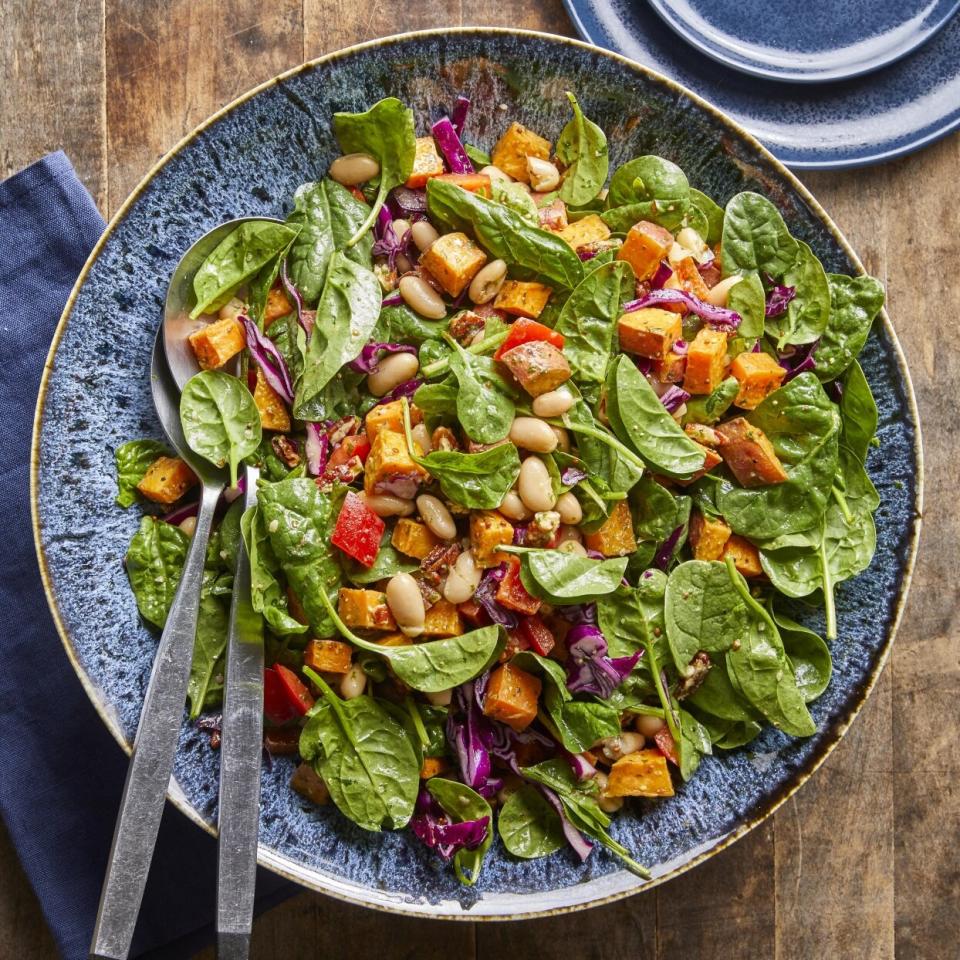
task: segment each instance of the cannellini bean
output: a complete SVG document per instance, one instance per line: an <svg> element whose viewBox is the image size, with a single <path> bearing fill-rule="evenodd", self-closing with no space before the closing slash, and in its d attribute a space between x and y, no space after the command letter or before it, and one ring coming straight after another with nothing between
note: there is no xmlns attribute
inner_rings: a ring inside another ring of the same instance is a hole
<svg viewBox="0 0 960 960"><path fill-rule="evenodd" d="M563 552L577 556L588 557L586 549L581 542L571 539L562 541L558 546L557 549Z"/></svg>
<svg viewBox="0 0 960 960"><path fill-rule="evenodd" d="M392 229L398 240L402 240L406 233L411 230L411 223L407 220L402 218L398 218L392 221Z"/></svg>
<svg viewBox="0 0 960 960"><path fill-rule="evenodd" d="M710 304L721 307L726 307L731 289L743 279L740 275L736 274L722 280L709 290L706 299Z"/></svg>
<svg viewBox="0 0 960 960"><path fill-rule="evenodd" d="M532 190L539 192L550 192L558 187L560 179L560 175L556 166L550 162L537 157L527 156L526 162Z"/></svg>
<svg viewBox="0 0 960 960"><path fill-rule="evenodd" d="M560 450L566 453L569 453L571 449L570 439L568 431L564 428L551 425L551 429L557 440L557 445Z"/></svg>
<svg viewBox="0 0 960 960"><path fill-rule="evenodd" d="M509 438L517 447L539 453L550 453L558 446L558 440L550 425L544 421L534 417L519 416L514 419L509 432Z"/></svg>
<svg viewBox="0 0 960 960"><path fill-rule="evenodd" d="M643 737L652 738L666 725L664 720L660 717L648 715L638 715L634 722L634 727Z"/></svg>
<svg viewBox="0 0 960 960"><path fill-rule="evenodd" d="M413 270L413 264L406 255L402 253L398 253L395 262L396 270L398 275L403 275Z"/></svg>
<svg viewBox="0 0 960 960"><path fill-rule="evenodd" d="M525 506L533 512L552 510L556 502L553 492L551 478L546 466L537 456L529 456L521 465L518 482L518 489L519 495Z"/></svg>
<svg viewBox="0 0 960 960"><path fill-rule="evenodd" d="M388 606L402 632L407 636L414 637L423 633L425 618L424 602L417 583L409 573L398 573L388 581L385 593Z"/></svg>
<svg viewBox="0 0 960 960"><path fill-rule="evenodd" d="M456 527L452 515L445 505L435 496L428 494L422 494L416 498L417 508L426 526L439 538L445 540L452 540L456 535Z"/></svg>
<svg viewBox="0 0 960 960"><path fill-rule="evenodd" d="M568 541L575 541L579 543L583 543L583 537L581 532L577 526L561 525L557 535L557 541L558 545Z"/></svg>
<svg viewBox="0 0 960 960"><path fill-rule="evenodd" d="M428 702L435 706L449 706L452 700L453 691L452 687L448 689L424 694Z"/></svg>
<svg viewBox="0 0 960 960"><path fill-rule="evenodd" d="M532 511L527 508L518 494L515 490L510 490L505 495L498 509L503 515L509 519L520 521L528 520L532 515Z"/></svg>
<svg viewBox="0 0 960 960"><path fill-rule="evenodd" d="M445 582L443 592L444 598L454 604L463 603L471 598L479 585L482 573L471 550L464 550L458 557Z"/></svg>
<svg viewBox="0 0 960 960"><path fill-rule="evenodd" d="M608 785L608 777L604 772L598 771L593 778L599 789L598 804L604 812L611 813L617 812L623 805L625 799L621 797L604 797L603 794Z"/></svg>
<svg viewBox="0 0 960 960"><path fill-rule="evenodd" d="M417 313L429 319L443 319L446 315L446 307L441 297L420 276L409 275L401 278L398 285L400 294L408 306Z"/></svg>
<svg viewBox="0 0 960 960"><path fill-rule="evenodd" d="M476 274L469 286L468 295L472 302L478 305L488 303L498 294L506 279L507 266L505 261L497 259L487 264Z"/></svg>
<svg viewBox="0 0 960 960"><path fill-rule="evenodd" d="M390 494L381 494L371 495L361 494L364 498L366 503L374 513L381 517L389 517L393 516L404 517L412 515L415 508L413 501L404 499Z"/></svg>
<svg viewBox="0 0 960 960"><path fill-rule="evenodd" d="M232 297L218 312L219 319L234 319L240 314L246 312L246 305L243 301L236 297Z"/></svg>
<svg viewBox="0 0 960 960"><path fill-rule="evenodd" d="M330 166L329 175L332 179L345 186L354 186L369 181L378 175L380 171L380 165L376 159L366 153L355 153L338 157Z"/></svg>
<svg viewBox="0 0 960 960"><path fill-rule="evenodd" d="M582 521L583 513L582 508L578 500L572 492L566 492L559 497L556 504L556 510L559 512L562 524L574 526Z"/></svg>
<svg viewBox="0 0 960 960"><path fill-rule="evenodd" d="M682 246L690 250L696 258L699 258L709 251L709 247L697 231L690 227L686 227L677 232L676 238L677 242Z"/></svg>
<svg viewBox="0 0 960 960"><path fill-rule="evenodd" d="M431 441L430 434L425 424L421 423L413 426L411 433L413 441L420 449L422 456L431 452Z"/></svg>
<svg viewBox="0 0 960 960"><path fill-rule="evenodd" d="M668 253L668 260L671 265L675 266L683 260L694 255L691 251L684 246L674 241Z"/></svg>
<svg viewBox="0 0 960 960"><path fill-rule="evenodd" d="M614 761L642 749L645 744L644 736L635 732L625 731L618 736L606 738L601 741L602 754L609 760Z"/></svg>
<svg viewBox="0 0 960 960"><path fill-rule="evenodd" d="M427 220L421 220L414 223L411 227L413 242L420 252L424 252L438 239L439 235L438 231Z"/></svg>
<svg viewBox="0 0 960 960"><path fill-rule="evenodd" d="M188 537L192 537L195 532L197 524L197 516L191 516L183 519L179 524L179 529L183 531Z"/></svg>
<svg viewBox="0 0 960 960"><path fill-rule="evenodd" d="M508 182L513 179L501 169L494 165L487 165L479 171L480 174L487 176L492 180L498 180Z"/></svg>
<svg viewBox="0 0 960 960"><path fill-rule="evenodd" d="M362 695L365 689L367 681L367 676L359 664L353 664L343 677L340 684L340 690L341 696L345 699L352 699Z"/></svg>
<svg viewBox="0 0 960 960"><path fill-rule="evenodd" d="M407 353L395 353L380 359L376 371L368 375L367 382L367 387L371 394L378 397L384 396L401 383L411 379L415 376L419 368L419 360L415 354Z"/></svg>
<svg viewBox="0 0 960 960"><path fill-rule="evenodd" d="M569 391L563 388L558 389L542 394L534 399L532 403L533 412L539 417L547 418L560 416L570 410L574 403L574 398Z"/></svg>

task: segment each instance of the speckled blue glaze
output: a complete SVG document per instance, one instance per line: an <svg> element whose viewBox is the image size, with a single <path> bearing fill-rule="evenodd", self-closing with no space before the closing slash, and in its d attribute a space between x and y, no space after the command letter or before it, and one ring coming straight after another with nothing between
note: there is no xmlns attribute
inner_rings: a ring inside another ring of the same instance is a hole
<svg viewBox="0 0 960 960"><path fill-rule="evenodd" d="M862 77L829 84L814 85L765 80L725 67L692 48L661 20L646 0L563 0L580 35L591 42L624 55L679 82L710 101L762 141L783 162L796 169L842 168L876 164L921 148L960 128L960 17L956 16L935 36L910 55L881 70Z"/></svg>
<svg viewBox="0 0 960 960"><path fill-rule="evenodd" d="M861 0L839 4L834 0L805 0L801 17L793 4L772 3L768 0L649 0L650 5L680 37L725 66L761 77L807 83L831 81L859 76L895 62L926 42L945 25L960 5L957 0Z"/></svg>
<svg viewBox="0 0 960 960"><path fill-rule="evenodd" d="M113 733L129 742L134 732L158 638L140 622L121 561L140 514L114 507L113 449L129 438L158 434L148 387L149 358L169 275L182 251L216 223L240 215L282 215L297 185L321 174L334 154L329 118L335 109L362 110L384 95L394 94L414 106L421 129L462 90L475 98L466 136L487 149L508 120L517 119L540 131L557 132L568 117L563 90L576 90L585 111L608 131L614 163L646 151L662 154L681 164L694 184L722 201L743 188L761 189L777 202L794 232L810 243L830 271L851 272L855 267L836 236L777 166L715 114L670 85L594 48L543 36L478 31L403 38L304 68L228 111L168 159L119 219L91 265L62 330L40 411L37 475L41 550L69 649ZM872 568L837 591L841 640L834 644L835 674L829 690L812 706L819 732L803 742L769 730L749 748L705 760L697 776L670 801L638 804L617 820L612 832L661 878L759 821L828 752L861 702L884 657L913 549L918 495L917 429L896 343L888 327L879 323L861 358L879 403L882 456L873 455L868 467L884 501L877 516L878 548ZM280 758L262 773L261 862L319 890L388 909L452 916L524 915L600 902L643 886L601 850L581 866L567 851L540 861L516 862L495 843L476 889L461 888L448 868L407 833L365 834L331 808L308 808L288 787L291 761ZM185 722L176 761L174 798L191 816L209 826L215 822L218 757L206 738Z"/></svg>

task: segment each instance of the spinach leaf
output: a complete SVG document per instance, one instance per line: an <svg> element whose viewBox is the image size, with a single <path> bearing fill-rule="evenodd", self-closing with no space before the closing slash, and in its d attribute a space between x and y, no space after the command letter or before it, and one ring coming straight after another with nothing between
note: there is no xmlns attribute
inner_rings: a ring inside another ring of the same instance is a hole
<svg viewBox="0 0 960 960"><path fill-rule="evenodd" d="M315 305L322 294L332 256L336 250L343 250L346 257L363 267L371 264L372 238L368 235L354 246L344 249L350 238L359 230L369 211L368 206L355 198L347 188L329 179L301 185L294 195L294 208L286 222L300 230L287 255L287 265L290 278L308 305Z"/></svg>
<svg viewBox="0 0 960 960"><path fill-rule="evenodd" d="M419 784L419 765L409 738L401 724L374 698L364 695L348 700L338 698L322 678L310 671L311 678L321 690L322 694L300 736L299 751L302 758L313 765L317 773L325 782L338 809L361 828L371 831L400 828L408 823L413 812Z"/></svg>
<svg viewBox="0 0 960 960"><path fill-rule="evenodd" d="M262 432L259 413L249 390L238 378L219 371L205 370L192 377L181 392L180 414L185 440L193 451L219 468L229 465L231 486L236 486L238 466L242 459L256 451L261 441Z"/></svg>
<svg viewBox="0 0 960 960"><path fill-rule="evenodd" d="M241 520L243 512L242 501L238 498L229 507L223 517L217 530L217 557L222 567L232 575L236 566L238 553L241 540Z"/></svg>
<svg viewBox="0 0 960 960"><path fill-rule="evenodd" d="M560 817L536 788L529 784L524 784L511 794L501 809L498 818L498 828L500 836L508 852L520 858L533 859L550 855L563 847L566 842Z"/></svg>
<svg viewBox="0 0 960 960"><path fill-rule="evenodd" d="M642 459L654 472L677 478L688 478L704 466L704 454L701 448L689 438L663 405L650 384L628 356L622 355L614 363L607 381L607 416L616 435L638 453Z"/></svg>
<svg viewBox="0 0 960 960"><path fill-rule="evenodd" d="M613 175L605 203L607 209L601 216L614 233L626 233L638 220L647 220L658 224L672 231L680 227L690 204L689 182L680 167L668 160L657 156L648 155L635 158L620 166Z"/></svg>
<svg viewBox="0 0 960 960"><path fill-rule="evenodd" d="M479 148L469 143L464 143L464 148L469 158L478 169L491 165L492 161L490 155Z"/></svg>
<svg viewBox="0 0 960 960"><path fill-rule="evenodd" d="M137 502L138 496L136 488L154 461L160 457L173 455L164 443L149 439L128 441L115 450L116 475L118 492L115 502L119 506L126 508Z"/></svg>
<svg viewBox="0 0 960 960"><path fill-rule="evenodd" d="M439 338L448 329L448 320L429 320L420 316L404 304L402 305L383 307L370 339L379 342L402 343L420 346L426 341Z"/></svg>
<svg viewBox="0 0 960 960"><path fill-rule="evenodd" d="M687 410L682 419L683 424L692 423L713 424L719 421L732 404L739 390L739 382L733 377L728 377L719 384L709 395L692 397L686 404Z"/></svg>
<svg viewBox="0 0 960 960"><path fill-rule="evenodd" d="M426 788L443 809L449 818L455 823L487 819L487 834L481 845L474 850L462 849L454 855L454 867L458 880L464 885L474 885L479 877L483 861L492 843L493 835L493 819L491 807L487 800L471 788L459 782L435 777L426 782Z"/></svg>
<svg viewBox="0 0 960 960"><path fill-rule="evenodd" d="M625 261L620 261L604 265L590 272L572 292L560 312L555 328L565 339L563 352L571 368L573 378L588 401L595 404L605 379L607 367L614 350L617 320L620 314L620 305L626 289L628 297L634 283L633 271Z"/></svg>
<svg viewBox="0 0 960 960"><path fill-rule="evenodd" d="M528 190L523 188L527 185L521 183L498 180L492 180L490 184L491 199L505 206L520 216L529 224L535 227L539 227L539 216L537 206Z"/></svg>
<svg viewBox="0 0 960 960"><path fill-rule="evenodd" d="M576 98L571 92L567 93L574 115L561 132L556 144L555 153L566 168L558 196L566 203L574 205L586 204L598 196L606 181L609 165L607 139L602 129L584 116Z"/></svg>
<svg viewBox="0 0 960 960"><path fill-rule="evenodd" d="M198 615L197 628L187 690L187 697L189 704L189 717L194 720L205 708L214 704L222 697L226 642L229 623L229 612L227 602L213 593L213 583L216 576L205 570Z"/></svg>
<svg viewBox="0 0 960 960"><path fill-rule="evenodd" d="M413 112L397 99L390 97L381 100L364 113L335 113L332 120L333 132L344 153L365 153L377 159L380 165L379 188L367 218L347 241L347 247L352 247L364 236L376 220L377 215L390 190L405 183L413 169L416 150L416 139Z"/></svg>
<svg viewBox="0 0 960 960"><path fill-rule="evenodd" d="M683 780L688 781L697 769L703 756L712 754L712 744L709 731L692 714L682 709L678 709L681 738L678 747L680 773Z"/></svg>
<svg viewBox="0 0 960 960"><path fill-rule="evenodd" d="M424 415L433 417L450 418L457 409L457 390L456 381L452 377L438 383L429 383L421 385L416 391L413 398L413 402Z"/></svg>
<svg viewBox="0 0 960 960"><path fill-rule="evenodd" d="M797 241L797 255L793 263L783 274L783 283L795 287L795 295L784 314L766 319L766 332L777 339L777 349L782 350L787 344L800 345L810 343L818 339L825 331L830 314L830 288L823 267L807 245L801 241Z"/></svg>
<svg viewBox="0 0 960 960"><path fill-rule="evenodd" d="M842 392L840 403L840 411L842 420L841 441L865 464L870 445L876 433L878 422L878 410L868 383L858 361L854 360L843 375L841 380Z"/></svg>
<svg viewBox="0 0 960 960"><path fill-rule="evenodd" d="M449 359L450 368L457 381L456 404L457 418L468 437L478 443L489 444L504 439L509 433L515 414L515 391L502 377L493 359L486 356L476 356L469 353L456 341L447 336L447 341L452 349Z"/></svg>
<svg viewBox="0 0 960 960"><path fill-rule="evenodd" d="M259 495L259 511L274 554L286 578L306 613L313 636L328 637L333 633L333 622L327 614L328 601L335 598L341 581L341 571L332 554L330 539L346 490L342 487L329 495L322 493L312 478L297 478L260 486Z"/></svg>
<svg viewBox="0 0 960 960"><path fill-rule="evenodd" d="M771 603L770 611L780 631L783 646L794 672L798 688L805 701L809 703L819 697L825 690L829 684L832 672L832 660L828 646L819 635L783 614L774 610Z"/></svg>
<svg viewBox="0 0 960 960"><path fill-rule="evenodd" d="M749 489L730 486L720 488L718 509L736 533L758 540L766 540L780 535L809 529L817 523L827 504L837 467L837 440L839 429L839 414L813 373L803 373L766 398L746 419L764 431L784 465L788 479L780 484Z"/></svg>
<svg viewBox="0 0 960 960"><path fill-rule="evenodd" d="M193 283L196 305L189 316L194 319L202 314L215 311L225 304L241 284L250 279L266 264L289 245L298 231L282 224L255 220L242 223L227 235L207 257L194 275Z"/></svg>
<svg viewBox="0 0 960 960"><path fill-rule="evenodd" d="M380 580L387 579L401 572L411 573L419 569L419 562L398 552L391 544L392 530L386 529L383 534L378 552L372 566L366 567L346 555L341 560L345 576L354 584L363 585L373 584Z"/></svg>
<svg viewBox="0 0 960 960"><path fill-rule="evenodd" d="M571 604L593 599L601 595L613 592L621 581L628 561L626 557L612 558L600 561L554 549L526 548L506 545L503 551L519 554L521 562L520 576L524 587L534 595L554 604Z"/></svg>
<svg viewBox="0 0 960 960"><path fill-rule="evenodd" d="M830 308L829 321L822 335L815 354L817 376L823 381L834 379L846 370L863 348L873 323L884 303L884 290L879 281L869 276L850 277L842 275L829 274Z"/></svg>
<svg viewBox="0 0 960 960"><path fill-rule="evenodd" d="M724 719L704 714L700 719L702 725L709 735L713 745L720 748L730 750L746 745L758 736L762 730L761 723L752 720L738 721Z"/></svg>
<svg viewBox="0 0 960 960"><path fill-rule="evenodd" d="M740 722L756 722L762 720L761 716L740 694L731 682L726 667L725 657L721 656L714 658L714 665L698 688L685 702L696 708L699 714L705 713L724 720Z"/></svg>
<svg viewBox="0 0 960 960"><path fill-rule="evenodd" d="M798 256L798 243L790 234L777 208L767 198L752 192L743 192L734 196L726 206L722 234L722 269L725 277L734 273L763 272L778 280L792 267Z"/></svg>
<svg viewBox="0 0 960 960"><path fill-rule="evenodd" d="M353 262L344 253L337 251L331 257L313 331L306 346L303 369L296 383L294 415L303 420L305 407L315 399L346 363L356 358L369 339L379 316L381 296L379 283L372 271Z"/></svg>
<svg viewBox="0 0 960 960"><path fill-rule="evenodd" d="M246 298L248 315L262 331L265 327L265 312L270 291L278 277L283 263L296 237L292 237L288 244L263 266L247 284L247 294ZM293 316L296 323L295 312Z"/></svg>
<svg viewBox="0 0 960 960"><path fill-rule="evenodd" d="M765 294L761 280L754 271L744 275L742 280L730 290L728 298L728 307L738 313L743 318L736 332L736 338L749 341L763 337L765 329Z"/></svg>
<svg viewBox="0 0 960 960"><path fill-rule="evenodd" d="M724 210L703 192L691 187L689 193L691 207L700 211L707 225L707 231L701 234L708 245L713 246L721 242L724 216Z"/></svg>
<svg viewBox="0 0 960 960"><path fill-rule="evenodd" d="M505 260L520 279L535 279L560 288L574 288L583 277L583 266L574 250L558 235L529 225L521 215L500 204L464 190L454 183L434 178L428 181L427 190L428 213L434 221L451 229L470 233L493 257Z"/></svg>
<svg viewBox="0 0 960 960"><path fill-rule="evenodd" d="M608 643L609 657L629 656L639 649L656 645L660 654L668 653L664 615L664 601L667 576L659 570L649 570L640 576L638 588L621 585L612 593L596 599L598 624ZM647 665L642 659L637 666L641 669Z"/></svg>
<svg viewBox="0 0 960 960"><path fill-rule="evenodd" d="M630 501L634 524L634 532L643 556L651 561L657 547L667 539L678 526L684 528L676 549L680 549L686 541L692 503L689 496L675 496L663 485L646 474L630 492ZM636 565L631 558L631 568ZM648 564L644 563L644 570Z"/></svg>
<svg viewBox="0 0 960 960"><path fill-rule="evenodd" d="M131 541L124 560L124 564L141 616L150 623L162 629L177 587L185 560L189 539L186 534L177 527L152 517L147 516L142 518L139 528Z"/></svg>

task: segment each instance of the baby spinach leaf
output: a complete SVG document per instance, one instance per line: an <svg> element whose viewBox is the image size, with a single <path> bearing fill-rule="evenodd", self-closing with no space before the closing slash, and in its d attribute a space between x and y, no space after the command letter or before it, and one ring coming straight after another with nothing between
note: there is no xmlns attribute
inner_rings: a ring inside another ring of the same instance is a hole
<svg viewBox="0 0 960 960"><path fill-rule="evenodd" d="M819 697L828 686L832 672L832 660L828 646L819 635L783 614L774 610L771 603L770 611L779 629L785 652L792 665L798 688L805 701L809 703Z"/></svg>
<svg viewBox="0 0 960 960"><path fill-rule="evenodd" d="M650 384L628 356L620 356L614 363L607 381L607 416L616 435L637 452L652 471L672 477L687 478L702 468L704 463L704 454L701 448L689 438L663 405Z"/></svg>
<svg viewBox="0 0 960 960"><path fill-rule="evenodd" d="M492 180L490 184L491 199L505 206L523 218L526 222L535 227L539 227L539 218L537 206L529 192L522 183L497 180Z"/></svg>
<svg viewBox="0 0 960 960"><path fill-rule="evenodd" d="M194 720L207 707L222 697L226 641L229 622L229 612L227 602L212 592L214 577L206 570L198 612L197 629L186 696L189 703L189 717Z"/></svg>
<svg viewBox="0 0 960 960"><path fill-rule="evenodd" d="M455 379L451 377L447 380L437 383L430 383L424 384L418 388L413 397L413 402L423 414L428 416L449 418L457 409L457 388Z"/></svg>
<svg viewBox="0 0 960 960"><path fill-rule="evenodd" d="M383 534L378 552L372 566L366 567L346 555L341 560L346 578L355 584L362 585L373 584L380 580L387 579L401 572L411 573L419 569L419 562L398 552L391 544L392 530L386 529Z"/></svg>
<svg viewBox="0 0 960 960"><path fill-rule="evenodd" d="M692 695L685 701L697 709L698 713L705 713L724 720L742 722L756 722L763 719L739 693L731 683L726 667L726 661L723 655L713 657L714 665L708 672L704 680Z"/></svg>
<svg viewBox="0 0 960 960"><path fill-rule="evenodd" d="M700 716L701 723L711 739L713 746L728 750L734 749L745 745L755 739L762 730L761 723L752 720L744 721L738 721L720 718L705 714Z"/></svg>
<svg viewBox="0 0 960 960"><path fill-rule="evenodd" d="M369 212L369 207L354 197L347 188L329 179L303 184L294 195L294 208L286 222L300 230L287 255L287 265L290 278L308 305L316 305L323 291L330 262L335 251L342 250L347 258L363 267L371 264L372 238L368 235L352 247L345 248L349 240L360 228Z"/></svg>
<svg viewBox="0 0 960 960"><path fill-rule="evenodd" d="M703 756L712 754L712 744L709 732L693 715L683 709L679 709L678 714L680 721L679 767L682 779L688 781L698 768Z"/></svg>
<svg viewBox="0 0 960 960"><path fill-rule="evenodd" d="M713 424L719 421L729 408L739 391L739 382L733 377L728 377L719 384L709 395L692 397L686 404L687 410L682 419L683 424L692 423Z"/></svg>
<svg viewBox="0 0 960 960"><path fill-rule="evenodd" d="M547 856L563 848L566 842L560 817L536 788L529 784L524 784L511 794L501 809L498 818L498 828L500 836L508 852L520 858L533 859Z"/></svg>
<svg viewBox="0 0 960 960"><path fill-rule="evenodd" d="M151 517L142 517L139 528L131 541L124 560L124 564L141 616L150 623L162 629L177 587L185 560L189 539L185 533L176 526Z"/></svg>
<svg viewBox="0 0 960 960"><path fill-rule="evenodd" d="M452 349L449 359L450 370L456 378L459 388L456 393L456 405L457 417L468 437L478 443L494 443L505 438L509 433L515 414L515 391L501 376L493 359L486 356L476 356L469 353L456 341L447 336L447 341Z"/></svg>
<svg viewBox="0 0 960 960"><path fill-rule="evenodd" d="M783 274L783 283L795 287L796 294L782 315L766 319L766 332L777 339L777 347L780 351L787 345L798 345L810 343L818 339L825 331L830 314L830 288L823 267L807 245L801 241L797 241L797 254L794 261Z"/></svg>
<svg viewBox="0 0 960 960"><path fill-rule="evenodd" d="M428 181L427 190L428 213L434 221L451 229L470 233L492 256L506 261L521 279L535 279L560 288L574 288L583 277L583 266L574 250L558 235L530 225L522 216L500 204L464 190L454 183L434 178Z"/></svg>
<svg viewBox="0 0 960 960"><path fill-rule="evenodd" d="M268 221L245 221L228 234L207 257L194 275L193 283L196 305L189 316L194 319L204 313L215 311L225 304L241 284L250 279L266 264L289 245L298 231L288 226Z"/></svg>
<svg viewBox="0 0 960 960"><path fill-rule="evenodd" d="M352 247L368 232L390 190L405 183L413 169L416 150L416 140L413 111L396 98L390 97L380 101L364 113L335 112L332 123L334 134L344 153L365 153L377 159L380 165L379 188L366 219L347 241L347 246Z"/></svg>
<svg viewBox="0 0 960 960"><path fill-rule="evenodd" d="M606 181L609 165L607 139L602 129L584 116L576 98L571 92L567 93L574 115L561 132L556 144L555 153L566 168L558 196L566 203L577 205L586 204L598 195Z"/></svg>
<svg viewBox="0 0 960 960"><path fill-rule="evenodd" d="M829 321L822 335L815 354L817 376L823 381L833 380L846 370L863 348L873 323L884 303L884 290L879 281L869 276L851 277L829 273L830 307Z"/></svg>
<svg viewBox="0 0 960 960"><path fill-rule="evenodd" d="M412 344L419 346L426 341L440 338L448 328L449 323L446 319L440 320L429 320L420 316L404 304L395 306L388 306L382 308L370 339L379 342Z"/></svg>
<svg viewBox="0 0 960 960"><path fill-rule="evenodd" d="M721 242L724 216L724 210L703 192L691 187L689 193L691 207L695 208L700 211L707 224L707 231L701 234L708 245L713 246Z"/></svg>
<svg viewBox="0 0 960 960"><path fill-rule="evenodd" d="M137 502L138 496L136 488L154 461L163 456L171 456L170 450L164 443L149 439L129 441L117 448L115 452L116 475L118 492L115 502L119 506L126 508Z"/></svg>
<svg viewBox="0 0 960 960"><path fill-rule="evenodd" d="M664 601L667 576L659 570L650 570L640 575L638 588L621 585L612 593L598 598L596 602L599 626L607 641L610 657L629 656L639 649L657 645L657 652L662 655L668 653L664 615ZM638 661L638 667L645 667L645 660Z"/></svg>
<svg viewBox="0 0 960 960"><path fill-rule="evenodd" d="M652 558L655 549L667 539L678 526L684 528L676 549L680 549L686 541L692 503L689 496L674 496L664 485L646 474L630 492L630 501L634 522L634 532L639 544L649 548L648 556Z"/></svg>
<svg viewBox="0 0 960 960"><path fill-rule="evenodd" d="M313 765L317 773L325 782L338 809L361 828L371 831L401 828L408 823L413 812L419 785L419 765L409 738L400 723L372 697L364 695L346 701L337 697L323 679L310 671L322 694L300 736L299 749L302 758Z"/></svg>
<svg viewBox="0 0 960 960"><path fill-rule="evenodd" d="M433 777L426 782L426 788L451 820L456 823L487 819L487 834L481 845L474 850L461 849L454 856L454 868L458 879L463 885L474 885L479 877L483 861L492 843L493 835L493 819L491 807L487 800L471 788L462 783L437 777Z"/></svg>
<svg viewBox="0 0 960 960"><path fill-rule="evenodd" d="M521 581L529 592L549 602L561 605L579 603L614 591L622 579L628 561L627 557L612 558L601 561L575 555L560 550L504 546L504 551L519 554L521 561Z"/></svg>
<svg viewBox="0 0 960 960"><path fill-rule="evenodd" d="M745 273L742 280L731 289L728 296L728 307L738 313L742 319L736 333L737 338L748 341L763 337L765 329L765 294L761 280L755 272Z"/></svg>
<svg viewBox="0 0 960 960"><path fill-rule="evenodd" d="M633 271L625 261L618 261L604 265L590 272L572 292L561 311L554 329L566 339L563 352L570 366L574 379L588 402L595 404L605 379L606 370L614 349L616 326L625 289L628 296L634 282Z"/></svg>
<svg viewBox="0 0 960 960"><path fill-rule="evenodd" d="M777 208L767 198L752 192L743 192L734 196L726 206L722 235L722 269L725 277L735 273L764 272L779 280L793 264L798 257L798 243L790 234Z"/></svg>
<svg viewBox="0 0 960 960"><path fill-rule="evenodd" d="M840 411L842 420L841 441L865 464L870 445L876 433L878 421L878 410L868 383L858 361L854 360L843 375L840 382L843 390L840 401Z"/></svg>
<svg viewBox="0 0 960 960"><path fill-rule="evenodd" d="M372 271L353 262L344 253L337 251L331 257L313 331L306 346L302 371L296 382L294 413L298 418L306 418L306 408L323 390L345 364L357 357L369 339L379 316L381 296L379 283Z"/></svg>
<svg viewBox="0 0 960 960"><path fill-rule="evenodd" d="M238 378L220 371L206 370L197 374L188 381L181 394L180 414L185 440L193 451L219 468L229 466L231 486L235 486L237 481L237 468L243 458L253 453L260 444L262 433L259 413L249 390Z"/></svg>
<svg viewBox="0 0 960 960"><path fill-rule="evenodd" d="M464 148L467 154L470 159L478 169L491 165L492 161L490 155L481 149L469 143L464 143Z"/></svg>
<svg viewBox="0 0 960 960"><path fill-rule="evenodd" d="M648 155L635 158L620 166L613 175L605 203L607 208L601 216L614 233L626 233L638 220L648 220L675 231L682 223L690 204L690 191L686 176L676 164L657 156Z"/></svg>

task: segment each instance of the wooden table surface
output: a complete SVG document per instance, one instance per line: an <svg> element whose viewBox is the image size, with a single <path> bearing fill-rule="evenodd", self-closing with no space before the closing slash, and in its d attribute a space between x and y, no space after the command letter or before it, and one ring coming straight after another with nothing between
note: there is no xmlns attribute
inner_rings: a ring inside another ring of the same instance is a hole
<svg viewBox="0 0 960 960"><path fill-rule="evenodd" d="M853 729L815 777L771 819L728 850L668 885L594 911L519 924L426 922L368 911L311 893L299 895L255 922L253 957L289 960L343 957L359 960L522 957L676 960L933 960L959 957L960 839L960 663L953 577L960 568L957 474L960 444L955 403L960 391L960 348L951 333L960 304L960 229L960 137L955 135L918 154L874 169L802 175L872 271L886 284L889 310L908 357L920 406L926 449L926 514L920 556L907 609L891 660ZM413 29L464 23L515 26L575 35L559 0L478 0L468 8L459 0L424 0L419 7L365 0L0 0L0 179L55 148L63 148L108 218L148 168L195 124L252 86L303 61L357 41ZM0 828L0 958L47 960L57 955L35 899Z"/></svg>

